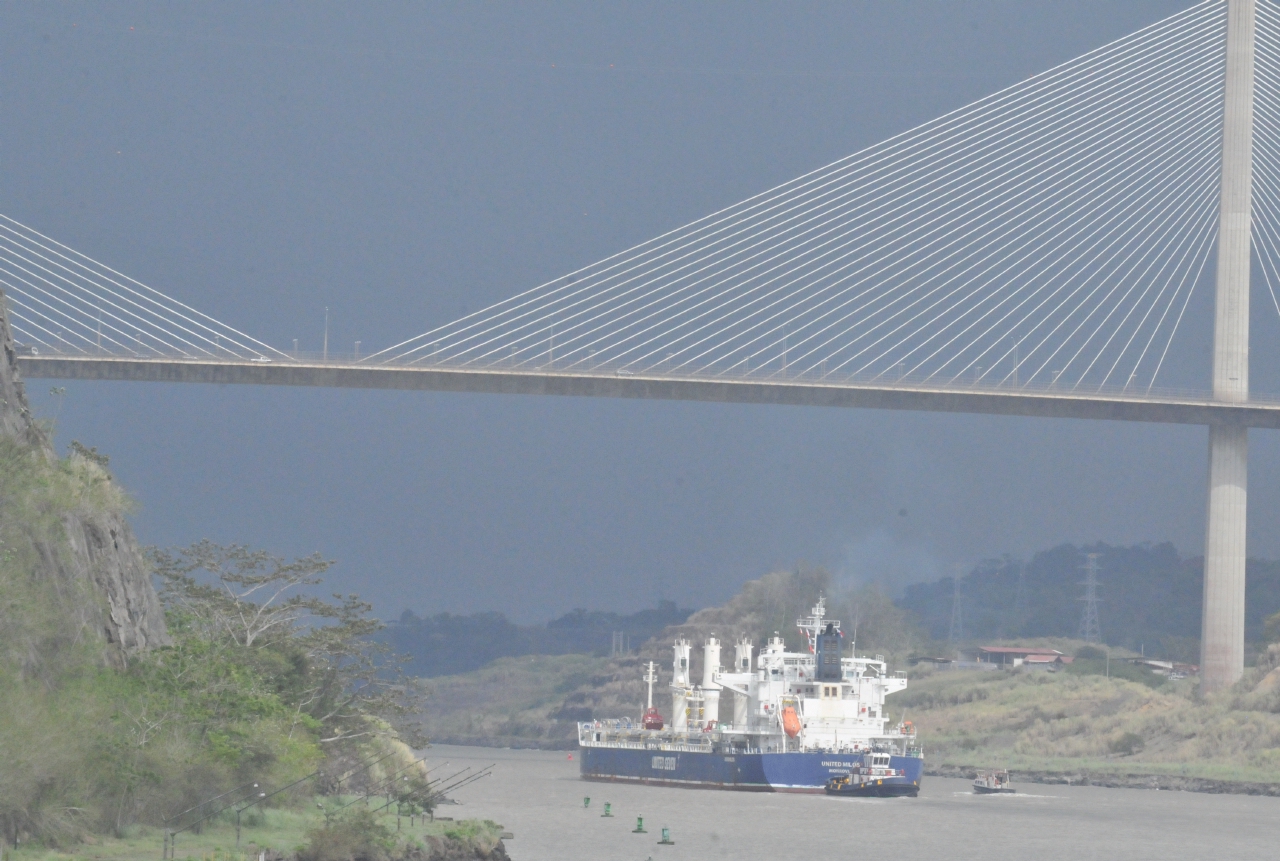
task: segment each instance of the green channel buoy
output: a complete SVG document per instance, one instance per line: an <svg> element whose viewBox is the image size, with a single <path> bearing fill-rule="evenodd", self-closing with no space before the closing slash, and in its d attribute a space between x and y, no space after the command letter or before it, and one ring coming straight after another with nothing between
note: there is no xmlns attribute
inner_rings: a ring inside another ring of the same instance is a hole
<svg viewBox="0 0 1280 861"><path fill-rule="evenodd" d="M647 833L643 825L643 817L638 815L636 827L632 833Z"/></svg>
<svg viewBox="0 0 1280 861"><path fill-rule="evenodd" d="M583 801L583 805L584 809L588 808L591 800L590 797L584 797Z"/></svg>
<svg viewBox="0 0 1280 861"><path fill-rule="evenodd" d="M604 802L604 812L602 813L602 817L612 817L611 806L610 802Z"/></svg>
<svg viewBox="0 0 1280 861"><path fill-rule="evenodd" d="M661 830L661 840L658 841L659 845L674 845L674 841L670 837L670 829L664 826Z"/></svg>

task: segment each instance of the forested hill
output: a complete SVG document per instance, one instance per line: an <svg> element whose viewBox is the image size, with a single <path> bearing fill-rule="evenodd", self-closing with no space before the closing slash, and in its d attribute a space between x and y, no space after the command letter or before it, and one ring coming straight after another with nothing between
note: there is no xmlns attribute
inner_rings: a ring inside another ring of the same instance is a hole
<svg viewBox="0 0 1280 861"><path fill-rule="evenodd" d="M1102 638L1109 644L1179 659L1195 660L1200 637L1203 559L1181 557L1171 543L1122 547L1099 543L1086 546L1063 545L1040 553L1024 563L1009 558L985 562L960 579L960 601L964 639L1075 635L1081 619L1085 553L1099 553L1100 612ZM929 635L938 640L949 639L955 588L953 577L909 586L897 605L915 614ZM1280 610L1280 562L1250 558L1247 569L1246 638L1253 643L1261 639L1263 619ZM1022 577L1022 595L1019 599L1019 573Z"/></svg>
<svg viewBox="0 0 1280 861"><path fill-rule="evenodd" d="M522 626L514 623L498 612L457 615L442 613L422 619L406 609L398 621L390 623L382 635L395 651L412 657L404 669L409 674L426 677L456 674L475 670L499 658L525 655L610 654L614 632L623 632L627 649L634 650L665 627L683 623L694 611L680 608L672 601L660 601L657 607L625 615L611 612L576 610L543 625Z"/></svg>

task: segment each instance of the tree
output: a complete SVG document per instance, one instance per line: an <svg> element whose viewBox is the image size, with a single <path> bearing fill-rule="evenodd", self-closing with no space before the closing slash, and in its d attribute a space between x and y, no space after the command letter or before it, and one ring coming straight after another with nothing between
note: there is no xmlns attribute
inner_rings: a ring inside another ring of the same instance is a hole
<svg viewBox="0 0 1280 861"><path fill-rule="evenodd" d="M1280 611L1266 618L1263 628L1263 635L1265 642L1270 643L1280 642Z"/></svg>
<svg viewBox="0 0 1280 861"><path fill-rule="evenodd" d="M222 660L248 661L281 699L318 730L320 743L330 745L397 730L410 745L426 744L419 722L424 694L419 682L405 678L401 666L406 659L393 657L388 647L373 637L385 626L372 615L372 606L355 595L334 594L326 601L306 591L320 584L333 562L317 554L291 560L241 545L221 546L206 539L175 551L149 550L173 630L222 651Z"/></svg>
<svg viewBox="0 0 1280 861"><path fill-rule="evenodd" d="M286 594L293 590L322 583L322 574L333 564L318 553L291 561L240 545L221 546L205 539L188 547L172 551L153 549L149 551L156 575L162 582L161 598L169 609L179 614L182 622L215 637L222 633L241 645L251 649L263 637L290 635L295 625L312 614L324 615L331 607L305 594Z"/></svg>

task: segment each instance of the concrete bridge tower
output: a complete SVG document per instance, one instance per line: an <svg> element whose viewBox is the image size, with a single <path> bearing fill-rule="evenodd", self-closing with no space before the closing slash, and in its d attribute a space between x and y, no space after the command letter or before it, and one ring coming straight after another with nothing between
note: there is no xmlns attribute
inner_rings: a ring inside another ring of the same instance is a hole
<svg viewBox="0 0 1280 861"><path fill-rule="evenodd" d="M1254 102L1255 0L1229 0L1228 9L1213 363L1213 399L1237 404L1248 401L1248 351L1252 215L1252 150ZM1209 427L1209 464L1201 661L1202 690L1216 692L1233 684L1243 674L1246 538L1248 429L1246 425L1221 423Z"/></svg>

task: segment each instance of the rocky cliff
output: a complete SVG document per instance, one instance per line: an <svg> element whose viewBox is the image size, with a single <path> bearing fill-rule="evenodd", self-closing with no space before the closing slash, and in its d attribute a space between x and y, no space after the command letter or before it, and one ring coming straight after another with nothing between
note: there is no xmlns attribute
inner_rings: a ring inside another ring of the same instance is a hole
<svg viewBox="0 0 1280 861"><path fill-rule="evenodd" d="M64 608L78 617L82 630L101 641L106 662L121 666L131 654L169 642L161 606L149 575L148 567L122 511L105 505L74 505L59 515L60 529L53 531L27 530L38 569L33 575L52 579L59 595L70 596L92 595L90 604ZM57 458L51 441L32 417L17 367L16 356L3 296L0 291L0 436L21 443L34 457L56 462ZM98 481L111 481L101 463L82 464Z"/></svg>

